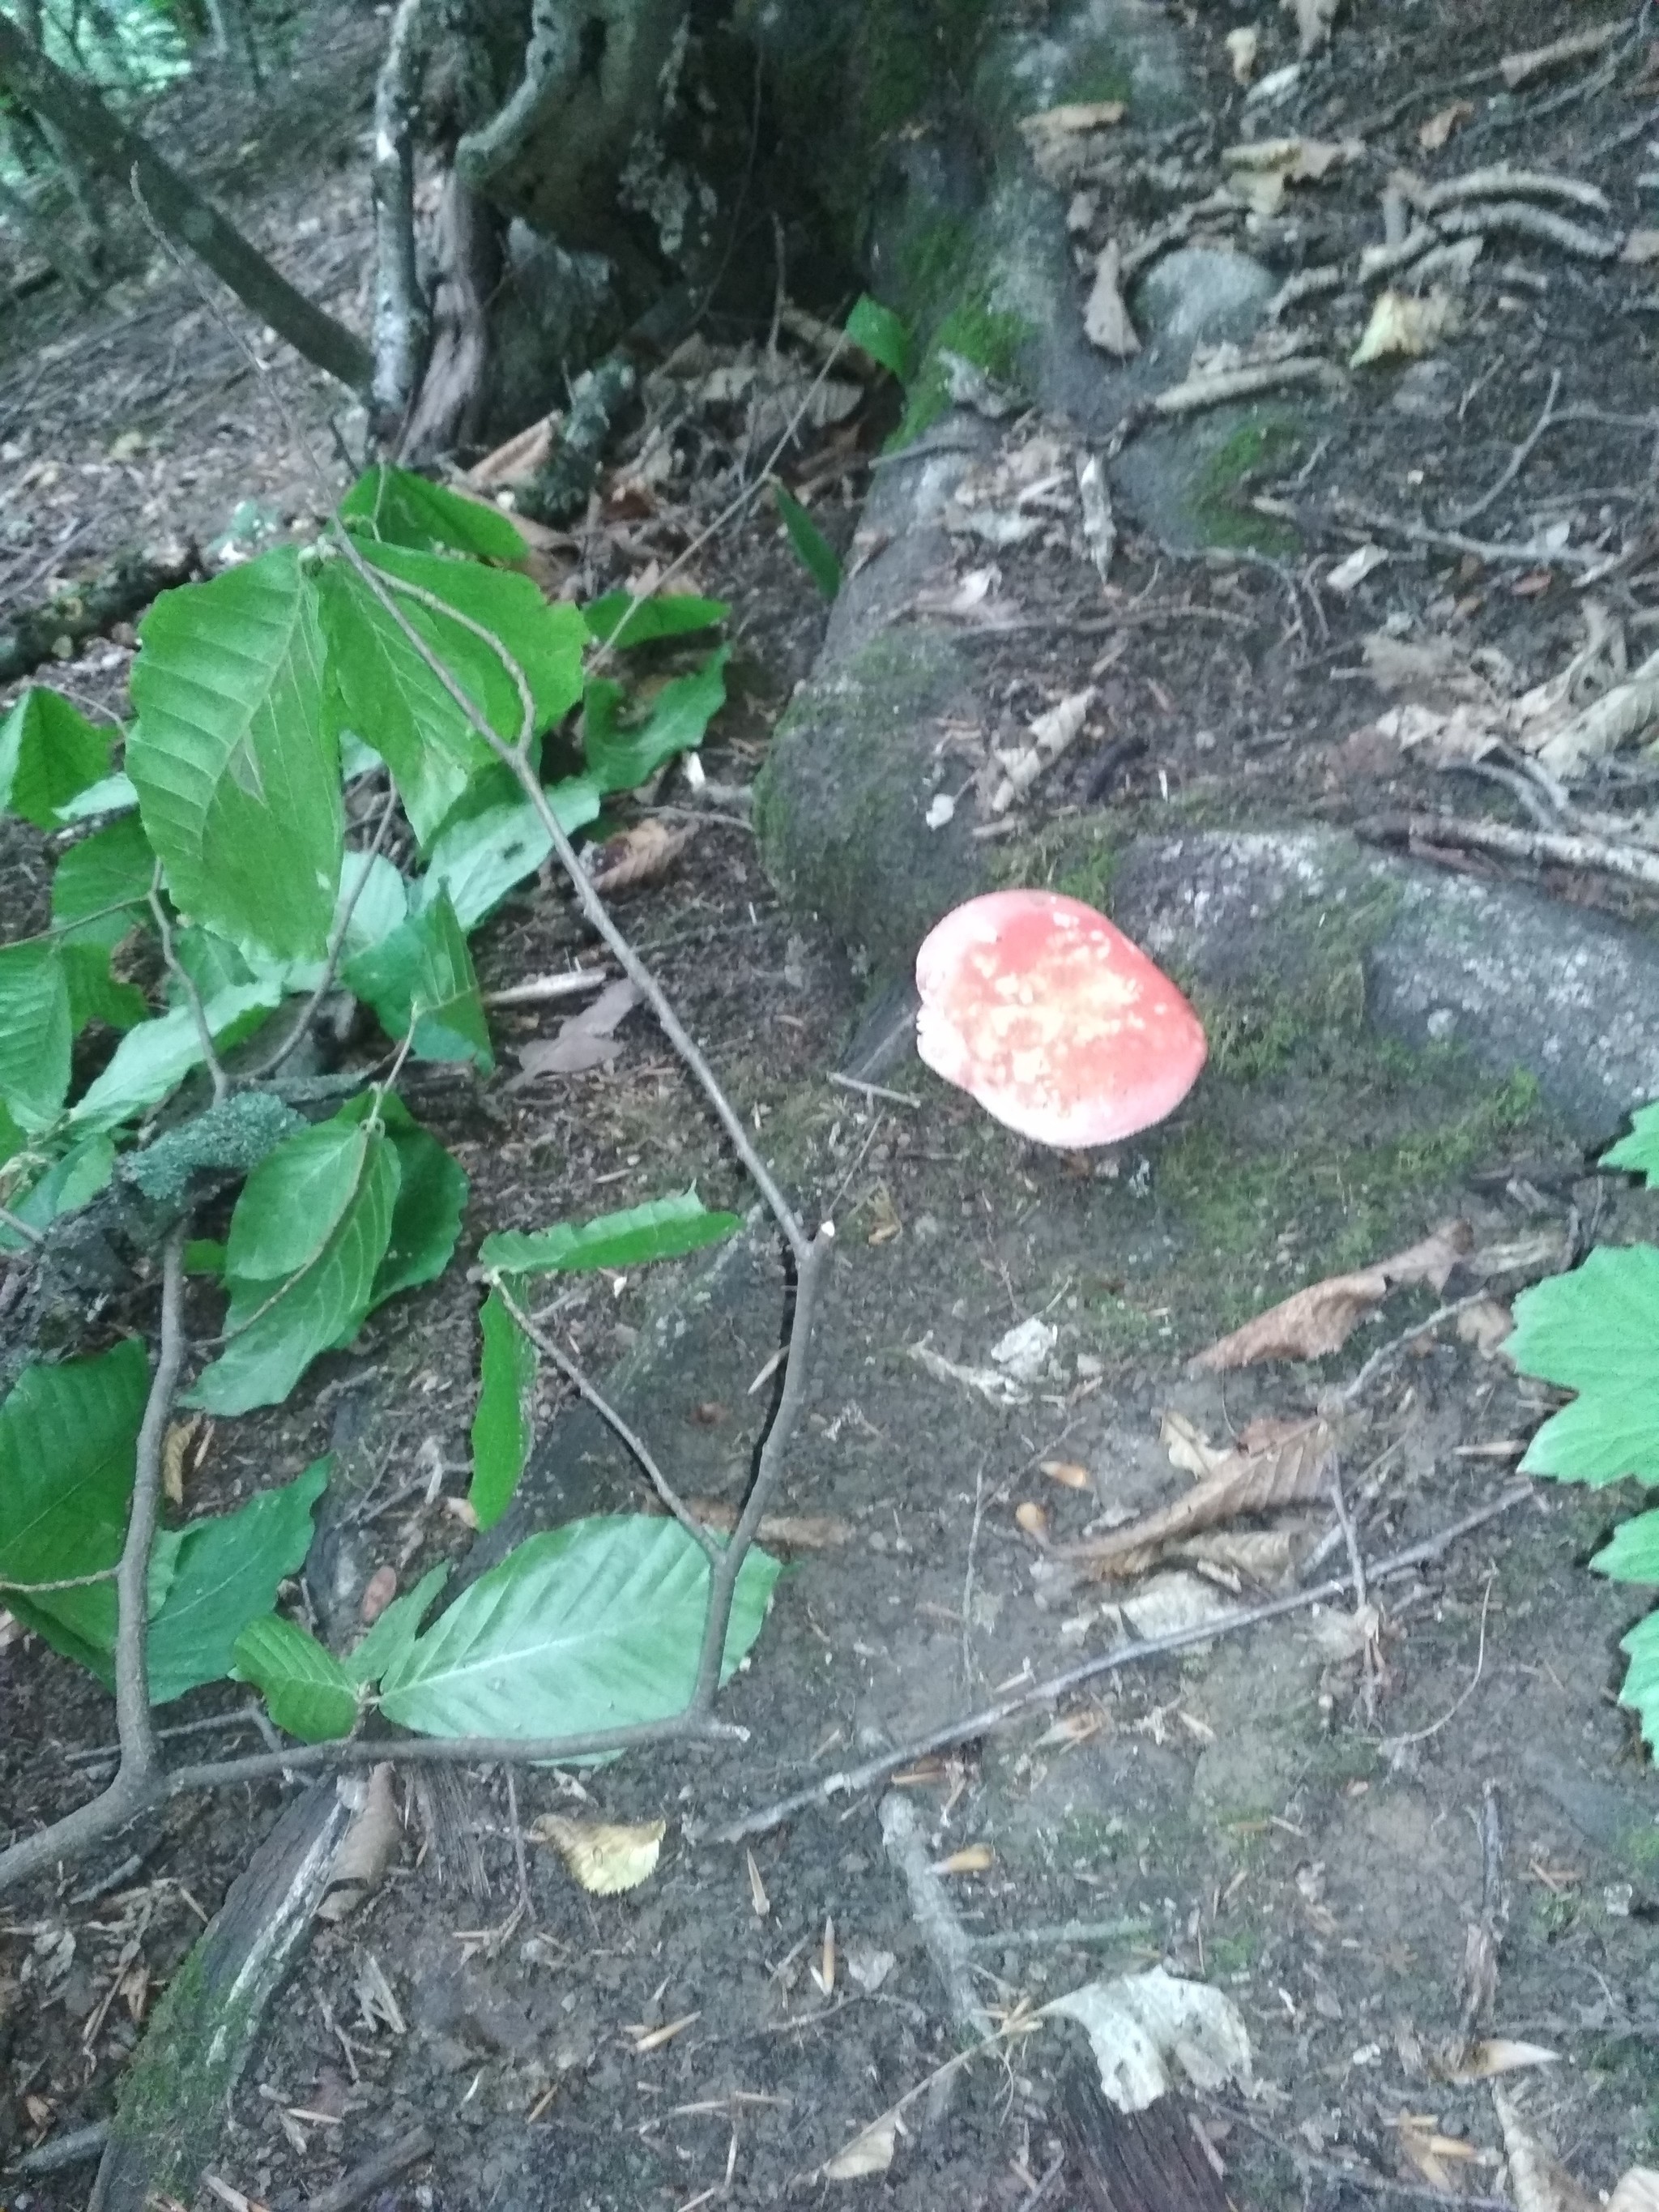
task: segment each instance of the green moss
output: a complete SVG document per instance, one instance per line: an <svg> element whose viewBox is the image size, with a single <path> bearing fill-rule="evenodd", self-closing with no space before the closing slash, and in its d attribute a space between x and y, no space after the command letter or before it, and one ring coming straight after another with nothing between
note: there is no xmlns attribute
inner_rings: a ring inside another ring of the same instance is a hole
<svg viewBox="0 0 1659 2212"><path fill-rule="evenodd" d="M1133 100L1133 80L1116 45L1109 40L1094 40L1083 45L1069 58L1055 88L1055 103L1121 101L1127 107Z"/></svg>
<svg viewBox="0 0 1659 2212"><path fill-rule="evenodd" d="M1285 417L1255 415L1231 434L1202 469L1189 508L1193 521L1203 541L1211 546L1255 550L1277 557L1288 557L1299 548L1299 535L1291 524L1258 514L1242 503L1239 495L1245 485L1255 477L1279 473L1299 449L1301 441L1294 426Z"/></svg>
<svg viewBox="0 0 1659 2212"><path fill-rule="evenodd" d="M1022 383L1022 356L1036 334L1032 325L1019 314L993 307L982 289L953 307L935 326L919 371L908 390L904 414L890 443L896 449L920 435L946 412L951 404L949 376L942 355L953 352L982 369L995 382L1018 390Z"/></svg>

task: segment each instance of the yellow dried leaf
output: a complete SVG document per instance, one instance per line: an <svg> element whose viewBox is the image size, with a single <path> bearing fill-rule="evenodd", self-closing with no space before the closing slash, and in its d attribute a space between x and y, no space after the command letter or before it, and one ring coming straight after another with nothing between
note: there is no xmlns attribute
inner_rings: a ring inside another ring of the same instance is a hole
<svg viewBox="0 0 1659 2212"><path fill-rule="evenodd" d="M655 1870L665 1831L665 1820L635 1825L581 1823L556 1814L540 1816L527 1832L532 1840L554 1844L573 1878L591 1894L615 1895L638 1887Z"/></svg>
<svg viewBox="0 0 1659 2212"><path fill-rule="evenodd" d="M1389 289L1379 295L1358 344L1350 357L1350 366L1355 368L1390 357L1419 357L1430 352L1456 327L1462 312L1453 295L1437 287L1421 298Z"/></svg>
<svg viewBox="0 0 1659 2212"><path fill-rule="evenodd" d="M1048 1532L1048 1516L1045 1509L1034 1500L1021 1501L1016 1509L1014 1517L1017 1524L1022 1531L1039 1543L1047 1542Z"/></svg>
<svg viewBox="0 0 1659 2212"><path fill-rule="evenodd" d="M1368 1268L1310 1285L1199 1353L1193 1364L1196 1368L1216 1372L1271 1359L1310 1359L1340 1351L1360 1318L1396 1285L1425 1283L1439 1291L1473 1242L1468 1223L1461 1220L1443 1224L1422 1242Z"/></svg>
<svg viewBox="0 0 1659 2212"><path fill-rule="evenodd" d="M1425 151L1437 151L1443 148L1460 125L1472 117L1474 111L1471 102L1460 100L1437 112L1420 125L1418 133L1419 146Z"/></svg>
<svg viewBox="0 0 1659 2212"><path fill-rule="evenodd" d="M769 1917L771 1910L770 1901L752 1850L746 1850L745 1856L750 1890L751 1909L757 1918L764 1919Z"/></svg>
<svg viewBox="0 0 1659 2212"><path fill-rule="evenodd" d="M1209 1462L1208 1469L1186 1494L1168 1505L1105 1535L1056 1548L1058 1557L1087 1564L1092 1571L1122 1576L1143 1571L1159 1551L1218 1523L1306 1501L1322 1493L1335 1437L1329 1423L1318 1419L1300 1422L1260 1422L1240 1434L1239 1447ZM1183 1425L1195 1457L1213 1449L1188 1424ZM1166 1430L1181 1418L1167 1416Z"/></svg>
<svg viewBox="0 0 1659 2212"><path fill-rule="evenodd" d="M635 2037L632 2047L635 2055L646 2055L663 2047L677 2037L701 2017L700 2010L680 2017L655 2029L646 2031L632 2031Z"/></svg>
<svg viewBox="0 0 1659 2212"><path fill-rule="evenodd" d="M995 1863L995 1852L988 1844L980 1843L963 1847L935 1864L934 1871L942 1875L961 1875L984 1872Z"/></svg>
<svg viewBox="0 0 1659 2212"><path fill-rule="evenodd" d="M1559 2063L1559 2053L1547 2047L1510 2039L1494 2038L1480 2040L1473 2045L1449 2077L1457 2082L1468 2082L1492 2078L1509 2072Z"/></svg>
<svg viewBox="0 0 1659 2212"><path fill-rule="evenodd" d="M865 2178L889 2171L895 2153L898 2127L897 2115L887 2114L871 2124L823 2166L821 2172L826 2179L842 2180Z"/></svg>
<svg viewBox="0 0 1659 2212"><path fill-rule="evenodd" d="M1087 1469L1078 1463L1053 1460L1045 1460L1040 1463L1040 1472L1063 1486L1074 1490L1088 1490L1091 1486L1091 1478Z"/></svg>

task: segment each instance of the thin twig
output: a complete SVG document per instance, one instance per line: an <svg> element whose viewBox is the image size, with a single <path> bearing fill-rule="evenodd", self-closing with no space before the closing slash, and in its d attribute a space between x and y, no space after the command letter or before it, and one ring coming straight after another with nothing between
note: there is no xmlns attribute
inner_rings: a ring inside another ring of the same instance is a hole
<svg viewBox="0 0 1659 2212"><path fill-rule="evenodd" d="M1554 407L1563 378L1559 369L1552 374L1547 395L1541 412L1529 434L1515 447L1504 466L1486 493L1471 503L1453 512L1446 518L1449 528L1462 529L1487 511L1516 479L1555 419Z"/></svg>
<svg viewBox="0 0 1659 2212"><path fill-rule="evenodd" d="M1659 854L1644 847L1579 834L1517 828L1509 824L1433 815L1408 815L1364 825L1364 831L1384 842L1449 846L1541 865L1551 865L1607 874L1659 890Z"/></svg>
<svg viewBox="0 0 1659 2212"><path fill-rule="evenodd" d="M0 1225L23 1239L26 1243L36 1247L43 1245L46 1241L43 1232L33 1227L4 1206L0 1206Z"/></svg>
<svg viewBox="0 0 1659 2212"><path fill-rule="evenodd" d="M1482 1677L1486 1644L1486 1626L1494 1575L1489 1573L1483 1590L1476 1665L1473 1676L1464 1690L1440 1717L1425 1728L1403 1735L1384 1739L1377 1747L1388 1755L1427 1741L1448 1725L1474 1694Z"/></svg>
<svg viewBox="0 0 1659 2212"><path fill-rule="evenodd" d="M596 1388L574 1360L521 1308L501 1277L496 1274L489 1279L510 1316L538 1351L547 1357L617 1436L646 1474L663 1504L712 1560L719 1557L724 1547L690 1511L664 1475L653 1453L634 1429Z"/></svg>
<svg viewBox="0 0 1659 2212"><path fill-rule="evenodd" d="M864 1763L858 1767L830 1774L810 1787L696 1838L715 1844L733 1844L772 1830L805 1810L872 1788L903 1766L981 1738L1010 1720L1050 1705L1084 1685L1106 1674L1300 1611L1350 1591L1352 1577L1344 1575L1165 1635L1126 1644ZM1532 1486L1523 1483L1434 1535L1370 1566L1371 1586L1416 1570L1440 1557L1455 1541L1533 1497Z"/></svg>
<svg viewBox="0 0 1659 2212"><path fill-rule="evenodd" d="M171 927L161 895L161 867L156 863L148 901L158 933L164 967L178 980L191 1013L204 1060L210 1076L215 1103L222 1103L228 1094L228 1082L224 1068L217 1055L201 994L195 978L176 957Z"/></svg>
<svg viewBox="0 0 1659 2212"><path fill-rule="evenodd" d="M923 1102L916 1096L832 1071L826 1079L831 1085L862 1096L870 1103L877 1099L919 1110Z"/></svg>
<svg viewBox="0 0 1659 2212"><path fill-rule="evenodd" d="M691 1711L708 1713L722 1678L726 1630L741 1568L784 1470L784 1460L804 1407L817 1304L834 1244L834 1224L826 1219L799 1259L782 1386L774 1419L760 1449L753 1482L734 1530L712 1571L708 1604Z"/></svg>
<svg viewBox="0 0 1659 2212"><path fill-rule="evenodd" d="M1411 1344L1434 1332L1443 1322L1455 1317L1491 1295L1484 1286L1437 1309L1425 1319L1402 1332L1376 1350L1348 1383L1334 1394L1340 1407L1352 1406L1364 1394L1377 1374Z"/></svg>
<svg viewBox="0 0 1659 2212"><path fill-rule="evenodd" d="M1364 527L1433 549L1471 556L1490 564L1583 570L1599 566L1605 556L1598 552L1569 545L1552 547L1474 539L1457 531L1440 529L1410 518L1392 515L1345 500L1339 502L1340 513Z"/></svg>
<svg viewBox="0 0 1659 2212"><path fill-rule="evenodd" d="M100 1570L76 1576L40 1581L21 1581L0 1577L0 1597L14 1594L27 1596L92 1586L116 1579L119 1572L118 1563Z"/></svg>

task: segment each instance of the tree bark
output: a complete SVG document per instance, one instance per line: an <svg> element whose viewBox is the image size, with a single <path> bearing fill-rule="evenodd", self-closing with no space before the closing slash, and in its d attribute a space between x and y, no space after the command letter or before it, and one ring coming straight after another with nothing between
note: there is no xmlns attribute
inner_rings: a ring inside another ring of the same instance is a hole
<svg viewBox="0 0 1659 2212"><path fill-rule="evenodd" d="M250 309L310 362L356 392L367 391L372 377L369 349L353 333L301 294L204 197L97 98L33 45L13 21L0 12L0 75L61 134L71 151L95 172L125 187L133 180L158 223L195 252Z"/></svg>
<svg viewBox="0 0 1659 2212"><path fill-rule="evenodd" d="M441 453L475 441L489 397L490 356L489 304L501 274L501 240L496 219L489 206L452 170L446 182L436 228L437 256L441 274L433 305L433 336L429 359L399 447L398 459L418 466Z"/></svg>
<svg viewBox="0 0 1659 2212"><path fill-rule="evenodd" d="M399 0L377 85L372 180L375 219L377 270L373 340L374 366L370 404L373 431L379 440L394 441L413 402L429 343L429 319L417 271L414 208L413 114L428 55L425 0Z"/></svg>

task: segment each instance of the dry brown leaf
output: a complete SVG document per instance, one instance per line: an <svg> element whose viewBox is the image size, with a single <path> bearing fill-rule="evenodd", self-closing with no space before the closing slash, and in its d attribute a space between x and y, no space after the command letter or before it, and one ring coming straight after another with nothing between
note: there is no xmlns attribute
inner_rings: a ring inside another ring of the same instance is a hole
<svg viewBox="0 0 1659 2212"><path fill-rule="evenodd" d="M1297 1530L1287 1528L1266 1530L1215 1530L1202 1533L1170 1547L1170 1555L1222 1575L1246 1579L1265 1589L1281 1584L1295 1566L1301 1539Z"/></svg>
<svg viewBox="0 0 1659 2212"><path fill-rule="evenodd" d="M899 2126L898 2114L890 2112L872 2123L821 2168L823 2179L836 2180L860 2179L887 2172L894 2158Z"/></svg>
<svg viewBox="0 0 1659 2212"><path fill-rule="evenodd" d="M963 1847L933 1864L933 1871L941 1875L959 1875L988 1871L995 1863L995 1851L988 1843L978 1843Z"/></svg>
<svg viewBox="0 0 1659 2212"><path fill-rule="evenodd" d="M1351 1660L1376 1643L1381 1631L1381 1613L1373 1602L1351 1609L1326 1611L1316 1614L1310 1624L1310 1638L1327 1660L1337 1663Z"/></svg>
<svg viewBox="0 0 1659 2212"><path fill-rule="evenodd" d="M1547 2047L1511 2039L1492 2038L1475 2041L1450 2071L1449 2079L1462 2084L1495 2077L1509 2072L1559 2063L1561 2054Z"/></svg>
<svg viewBox="0 0 1659 2212"><path fill-rule="evenodd" d="M1267 1512L1321 1495L1335 1439L1330 1424L1316 1419L1291 1425L1256 1449L1228 1452L1182 1498L1121 1528L1057 1550L1060 1558L1089 1564L1094 1571L1125 1574L1139 1571L1158 1552L1201 1530L1251 1514Z"/></svg>
<svg viewBox="0 0 1659 2212"><path fill-rule="evenodd" d="M374 1767L362 1790L362 1798L336 1853L326 1892L316 1917L329 1924L342 1922L376 1888L400 1845L402 1831L392 1784L392 1763L382 1761Z"/></svg>
<svg viewBox="0 0 1659 2212"><path fill-rule="evenodd" d="M1091 1487L1091 1479L1087 1469L1077 1463L1054 1460L1045 1460L1040 1463L1040 1472L1066 1488L1081 1491Z"/></svg>
<svg viewBox="0 0 1659 2212"><path fill-rule="evenodd" d="M637 1887L654 1872L665 1832L665 1820L632 1825L581 1822L551 1814L540 1816L526 1832L533 1841L553 1844L571 1875L586 1892L599 1895L615 1895Z"/></svg>
<svg viewBox="0 0 1659 2212"><path fill-rule="evenodd" d="M635 2038L631 2046L635 2055L647 2055L665 2046L702 2017L700 2009L653 2029L633 2031Z"/></svg>
<svg viewBox="0 0 1659 2212"><path fill-rule="evenodd" d="M1118 360L1127 360L1140 352L1140 341L1122 295L1121 255L1118 241L1114 238L1097 254L1092 289L1085 309L1085 333L1091 343Z"/></svg>
<svg viewBox="0 0 1659 2212"><path fill-rule="evenodd" d="M1443 339L1456 329L1462 318L1462 306L1453 294L1437 287L1419 296L1388 288L1378 296L1361 339L1349 358L1349 367L1356 368L1393 357L1419 357L1431 351Z"/></svg>
<svg viewBox="0 0 1659 2212"><path fill-rule="evenodd" d="M1124 102L1113 100L1065 104L1022 118L1019 127L1039 173L1050 185L1062 189L1074 182L1087 165L1089 155L1088 140L1094 131L1109 129L1121 122L1127 110Z"/></svg>
<svg viewBox="0 0 1659 2212"><path fill-rule="evenodd" d="M1417 2115L1401 2115L1396 2122L1401 2150L1418 2172L1435 2191L1449 2196L1455 2193L1455 2185L1443 2161L1447 2158L1466 2154L1470 2148L1443 2136Z"/></svg>
<svg viewBox="0 0 1659 2212"><path fill-rule="evenodd" d="M550 414L527 427L484 456L468 471L465 481L476 491L488 491L508 488L531 480L543 467L550 455L556 430L556 419Z"/></svg>
<svg viewBox="0 0 1659 2212"><path fill-rule="evenodd" d="M1242 86L1250 82L1255 72L1259 51L1259 33L1252 27L1237 27L1227 33L1224 44L1235 82Z"/></svg>
<svg viewBox="0 0 1659 2212"><path fill-rule="evenodd" d="M168 1502L178 1507L183 1504L187 1480L201 1470L211 1442L214 1423L205 1416L198 1413L182 1422L171 1424L167 1432L163 1455L163 1492Z"/></svg>
<svg viewBox="0 0 1659 2212"><path fill-rule="evenodd" d="M594 889L607 897L661 878L695 837L696 824L689 823L675 829L659 817L652 816L631 826L599 848L592 876Z"/></svg>
<svg viewBox="0 0 1659 2212"><path fill-rule="evenodd" d="M575 1073L611 1063L623 1048L613 1032L638 1001L638 988L624 979L608 984L590 1006L564 1019L553 1039L538 1039L515 1049L525 1078Z"/></svg>
<svg viewBox="0 0 1659 2212"><path fill-rule="evenodd" d="M1460 1340L1473 1346L1482 1356L1491 1356L1508 1340L1515 1324L1510 1306L1497 1298L1485 1297L1458 1315L1455 1329Z"/></svg>
<svg viewBox="0 0 1659 2212"><path fill-rule="evenodd" d="M1340 1350L1359 1320L1395 1285L1425 1283L1441 1291L1455 1265L1471 1248L1472 1232L1466 1220L1444 1223L1422 1242L1368 1268L1310 1285L1199 1353L1192 1364L1197 1370L1220 1371L1272 1359L1307 1359L1324 1357Z"/></svg>
<svg viewBox="0 0 1659 2212"><path fill-rule="evenodd" d="M1460 99L1437 112L1420 125L1418 134L1419 145L1425 152L1443 149L1461 124L1471 118L1474 112L1472 103Z"/></svg>
<svg viewBox="0 0 1659 2212"><path fill-rule="evenodd" d="M1039 1543L1047 1543L1048 1530L1048 1516L1045 1508L1036 1501L1024 1500L1017 1506L1014 1515L1016 1523L1023 1532Z"/></svg>
<svg viewBox="0 0 1659 2212"><path fill-rule="evenodd" d="M1300 54L1305 58L1317 51L1328 41L1339 0L1281 0L1281 9L1293 15L1297 21Z"/></svg>
<svg viewBox="0 0 1659 2212"><path fill-rule="evenodd" d="M751 1908L757 1918L764 1919L769 1916L771 1909L770 1900L764 1886L758 1865L751 1850L744 1851L750 1890Z"/></svg>
<svg viewBox="0 0 1659 2212"><path fill-rule="evenodd" d="M397 1568L389 1562L380 1565L368 1579L360 1599L359 1619L363 1626L372 1626L398 1594L398 1579Z"/></svg>

